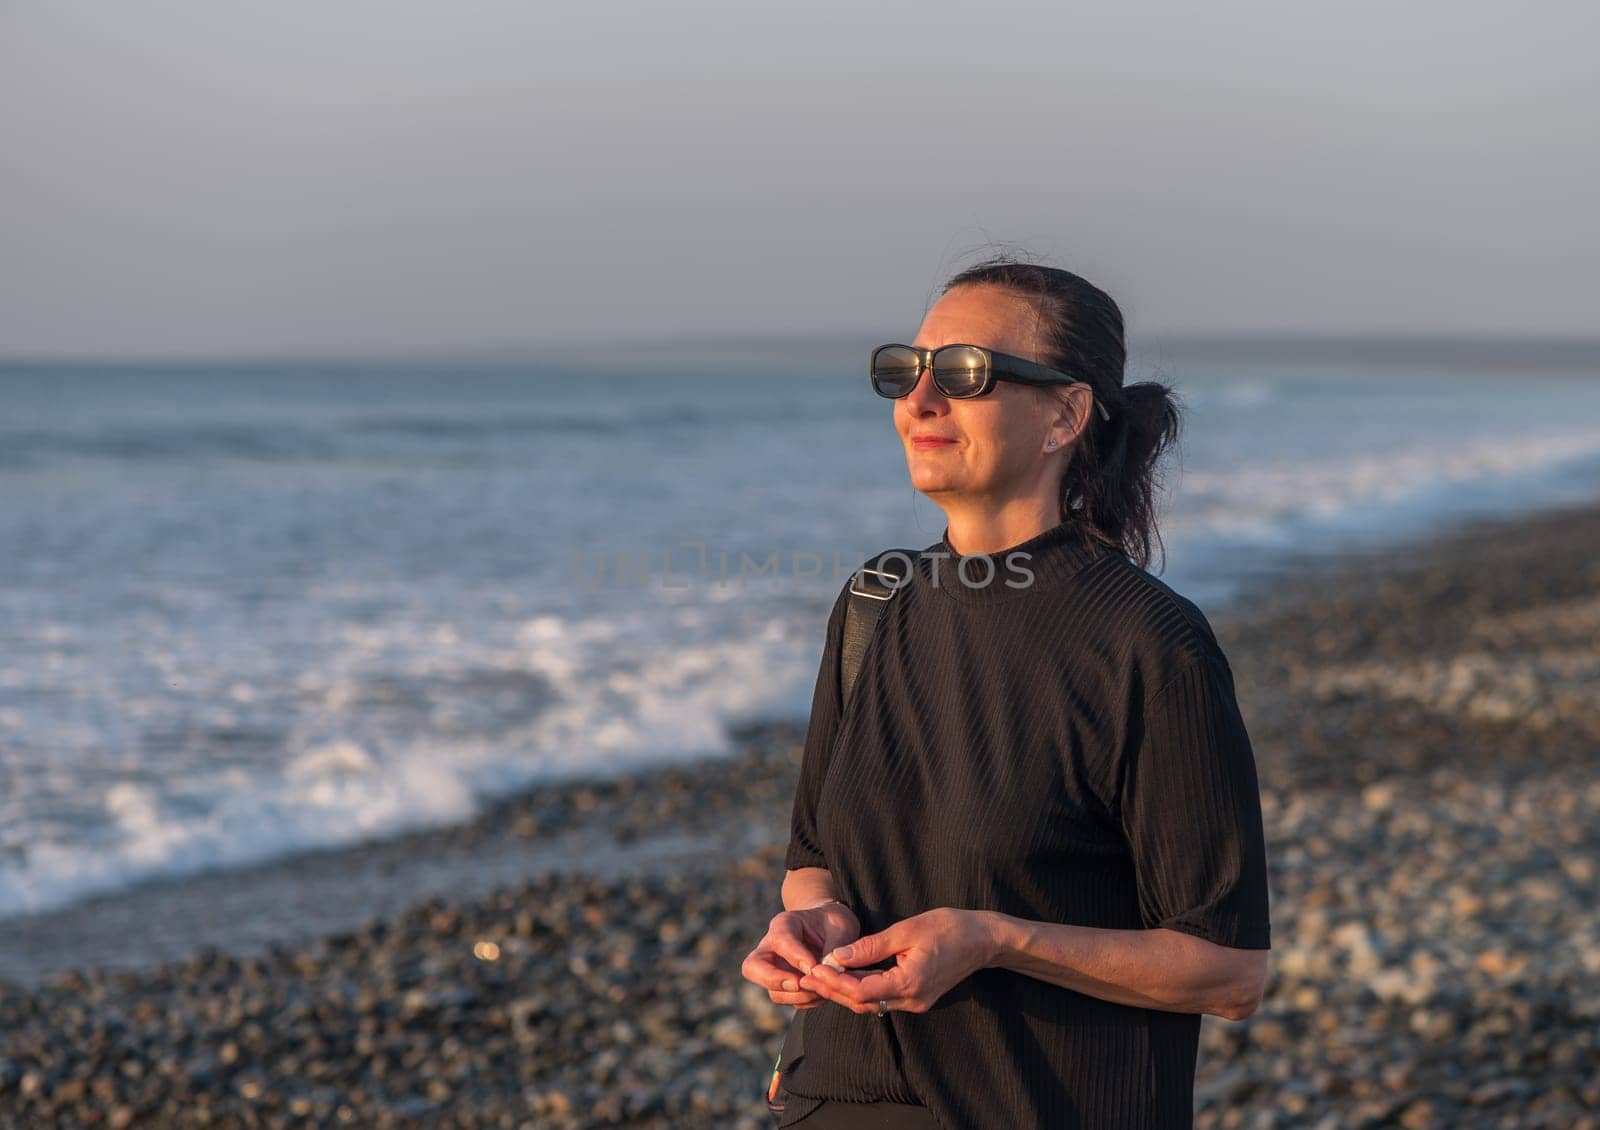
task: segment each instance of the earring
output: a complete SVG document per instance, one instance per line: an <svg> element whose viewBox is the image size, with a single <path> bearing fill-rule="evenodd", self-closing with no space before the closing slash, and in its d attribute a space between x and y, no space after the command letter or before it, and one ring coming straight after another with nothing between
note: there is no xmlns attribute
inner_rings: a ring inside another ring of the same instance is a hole
<svg viewBox="0 0 1600 1130"><path fill-rule="evenodd" d="M1048 449L1053 449L1057 447L1058 443L1056 438L1053 437L1048 440L1046 445Z"/></svg>

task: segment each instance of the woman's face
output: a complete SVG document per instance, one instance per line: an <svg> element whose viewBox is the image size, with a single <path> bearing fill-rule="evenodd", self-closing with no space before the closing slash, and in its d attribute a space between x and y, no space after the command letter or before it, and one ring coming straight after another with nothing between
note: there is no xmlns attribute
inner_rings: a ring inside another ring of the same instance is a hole
<svg viewBox="0 0 1600 1130"><path fill-rule="evenodd" d="M1071 444L1087 411L1073 415L1050 390L1038 390L1016 382L999 380L989 394L971 399L946 399L925 370L911 394L894 402L894 423L904 446L913 486L941 505L976 506L993 510L1021 498L1056 498ZM993 286L965 286L949 291L930 309L912 344L926 350L957 343L983 346L1030 360L1039 360L1041 326L1031 302ZM946 443L919 442L923 437L947 439ZM1052 436L1059 441L1055 449L1045 447Z"/></svg>

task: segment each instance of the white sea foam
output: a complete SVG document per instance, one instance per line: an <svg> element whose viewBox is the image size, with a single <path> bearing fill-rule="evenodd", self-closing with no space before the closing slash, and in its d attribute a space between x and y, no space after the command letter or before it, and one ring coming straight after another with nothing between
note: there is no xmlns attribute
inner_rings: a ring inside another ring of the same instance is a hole
<svg viewBox="0 0 1600 1130"><path fill-rule="evenodd" d="M453 658L416 656L448 685L450 668L471 651L468 687L489 685L505 675L547 687L548 704L531 719L474 732L471 717L450 722L453 706L472 712L474 692L454 696L426 690L426 675L416 684L433 733L411 738L362 722L371 700L358 675L330 681L303 680L312 702L280 763L193 770L181 785L121 780L101 789L95 840L37 835L24 846L22 861L0 865L0 911L40 910L149 876L241 865L305 848L345 843L408 828L468 818L483 798L540 781L620 772L672 760L728 753L726 723L769 710L794 711L793 694L815 674L804 622L759 621L729 640L698 646L675 646L668 640L648 640L649 622L565 621L545 614L516 625L511 635L528 646L478 651L456 643ZM357 650L394 651L400 632L353 632ZM350 738L320 739L339 718L374 735L371 746ZM23 808L14 797L5 807L7 820L18 820ZM434 648L446 648L436 630L420 633ZM56 787L79 784L65 773ZM238 722L225 713L211 719Z"/></svg>

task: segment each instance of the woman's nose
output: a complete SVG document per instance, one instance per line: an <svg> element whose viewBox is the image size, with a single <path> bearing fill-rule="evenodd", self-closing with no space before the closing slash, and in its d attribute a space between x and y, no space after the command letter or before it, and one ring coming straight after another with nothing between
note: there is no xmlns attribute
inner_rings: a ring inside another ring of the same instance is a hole
<svg viewBox="0 0 1600 1130"><path fill-rule="evenodd" d="M916 382L904 398L908 403L908 408L919 413L930 406L936 408L944 403L945 397L938 389L933 379L931 366L925 364L919 369Z"/></svg>

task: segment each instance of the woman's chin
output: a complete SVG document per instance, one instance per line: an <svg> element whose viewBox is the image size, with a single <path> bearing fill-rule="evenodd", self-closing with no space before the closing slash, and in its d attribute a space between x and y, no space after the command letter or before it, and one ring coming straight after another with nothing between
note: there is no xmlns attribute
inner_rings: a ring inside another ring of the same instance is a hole
<svg viewBox="0 0 1600 1130"><path fill-rule="evenodd" d="M910 477L914 489L928 496L946 496L959 493L962 488L957 476L930 470L919 471L914 468Z"/></svg>
<svg viewBox="0 0 1600 1130"><path fill-rule="evenodd" d="M921 490L926 482L930 488L948 489L959 484L964 477L962 466L947 455L941 455L937 452L913 452L908 453L907 464L911 481Z"/></svg>

